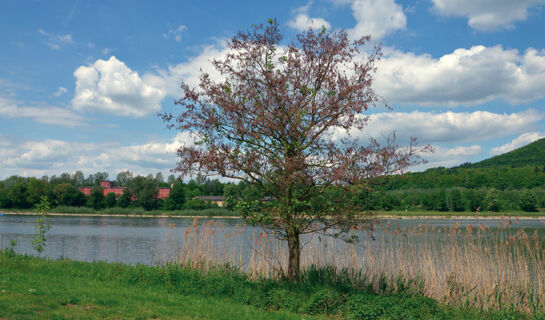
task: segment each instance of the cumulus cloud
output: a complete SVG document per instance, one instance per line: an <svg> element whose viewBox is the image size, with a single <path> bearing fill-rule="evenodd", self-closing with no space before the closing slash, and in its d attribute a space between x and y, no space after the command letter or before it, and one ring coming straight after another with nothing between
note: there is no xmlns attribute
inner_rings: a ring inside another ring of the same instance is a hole
<svg viewBox="0 0 545 320"><path fill-rule="evenodd" d="M87 111L95 111L124 116L131 116L140 117L148 115L161 109L160 102L166 96L166 92L163 88L153 86L139 76L138 73L127 67L127 65L113 56L106 60L100 59L88 66L80 66L74 73L76 80L75 96L72 101L73 106L76 110Z"/></svg>
<svg viewBox="0 0 545 320"><path fill-rule="evenodd" d="M55 96L59 97L60 96L68 91L67 89L61 86L60 86L56 92L54 93L54 97Z"/></svg>
<svg viewBox="0 0 545 320"><path fill-rule="evenodd" d="M45 106L20 106L14 101L0 97L0 117L9 118L29 118L36 122L53 125L60 125L70 127L85 125L84 119L79 115L70 110L58 107L43 105Z"/></svg>
<svg viewBox="0 0 545 320"><path fill-rule="evenodd" d="M71 35L69 34L55 34L47 32L42 29L38 29L38 33L45 37L44 43L52 49L55 50L60 50L63 45L68 44L74 43L74 42Z"/></svg>
<svg viewBox="0 0 545 320"><path fill-rule="evenodd" d="M117 142L105 143L84 143L50 139L26 141L19 144L12 143L0 136L0 151L4 155L0 160L0 176L7 176L17 174L33 173L34 175L55 174L80 170L87 174L99 171L106 171L112 173L121 171L129 167L133 172L145 174L158 171L166 172L170 169L175 167L178 160L176 152L180 146L194 144L194 137L189 133L179 133L173 138L167 141L152 141L142 144L121 146Z"/></svg>
<svg viewBox="0 0 545 320"><path fill-rule="evenodd" d="M490 154L493 156L502 154L524 146L540 139L545 138L545 133L541 132L527 132L514 139L510 142L501 146L497 147L491 149Z"/></svg>
<svg viewBox="0 0 545 320"><path fill-rule="evenodd" d="M216 80L221 79L221 75L216 71L211 62L214 59L219 59L225 57L227 50L223 42L216 45L205 46L200 54L191 58L187 61L174 65L169 66L167 70L162 69L152 73L147 73L143 75L143 80L152 86L164 89L169 96L177 97L181 95L180 84L182 80L187 83L190 87L198 87L201 72L208 73L211 79Z"/></svg>
<svg viewBox="0 0 545 320"><path fill-rule="evenodd" d="M290 27L299 31L304 31L310 28L314 30L319 30L323 27L330 30L331 26L330 23L324 19L319 17L309 17L308 11L312 3L311 1L304 6L298 8L294 10L296 16L286 24Z"/></svg>
<svg viewBox="0 0 545 320"><path fill-rule="evenodd" d="M545 114L531 109L520 113L500 114L486 111L433 113L416 111L408 113L397 112L379 113L370 115L367 126L363 131L351 130L350 135L361 139L364 141L371 137L382 139L396 132L396 136L401 140L411 137L417 137L421 143L457 143L473 141L484 141L488 139L526 132L529 128L537 126L538 122L545 118ZM334 134L335 140L347 134L343 131L339 131Z"/></svg>
<svg viewBox="0 0 545 320"><path fill-rule="evenodd" d="M545 4L545 0L481 0L477 1L473 0L432 0L434 4L433 10L442 15L464 17L468 18L468 25L472 28L481 31L489 31L514 28L514 23L518 21L525 21L528 17L529 9L537 7Z"/></svg>
<svg viewBox="0 0 545 320"><path fill-rule="evenodd" d="M472 105L498 99L503 99L513 104L534 101L545 97L545 50L528 49L523 55L516 50L505 49L500 46L489 47L481 46L475 46L467 49L460 48L437 59L427 54L419 55L386 49L385 58L378 63L375 85L376 91L392 103L443 106Z"/></svg>
<svg viewBox="0 0 545 320"><path fill-rule="evenodd" d="M336 0L335 2L339 4L351 3L351 7L356 24L353 28L348 30L349 36L353 39L358 39L369 34L374 39L379 39L398 30L404 30L406 27L407 19L402 7L393 0L354 0L350 1L344 0Z"/></svg>
<svg viewBox="0 0 545 320"><path fill-rule="evenodd" d="M180 42L181 40L183 31L184 31L188 28L184 25L179 25L178 27L167 30L169 31L161 36L166 39L170 38L171 36L176 42Z"/></svg>
<svg viewBox="0 0 545 320"><path fill-rule="evenodd" d="M410 171L420 171L436 167L453 167L469 161L473 157L481 154L483 151L481 145L472 145L468 146L457 146L453 148L449 148L434 146L434 153L422 155L427 162L427 163L417 165L410 168Z"/></svg>

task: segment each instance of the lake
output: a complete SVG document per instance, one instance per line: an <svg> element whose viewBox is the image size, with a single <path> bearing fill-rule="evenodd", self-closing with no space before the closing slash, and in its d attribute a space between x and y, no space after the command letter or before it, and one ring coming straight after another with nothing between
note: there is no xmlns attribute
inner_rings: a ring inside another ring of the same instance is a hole
<svg viewBox="0 0 545 320"><path fill-rule="evenodd" d="M109 217L54 216L49 218L50 229L47 233L47 242L45 250L41 255L55 259L63 257L76 260L91 261L99 260L132 264L156 264L173 258L187 240L187 230L194 227L194 219L184 218L143 218ZM407 230L426 225L429 229L451 228L456 225L463 229L467 225L486 225L488 233L494 233L502 222L498 219L480 219L456 220L434 219L397 219L393 220L380 220L378 230L371 232L359 230L360 241L352 245L360 252L371 246L381 248L380 241L388 241L380 230L389 222L391 230ZM239 255L251 255L256 241L263 229L258 227L244 227L244 222L239 219L215 219L199 218L198 225L214 225L214 232L210 234L216 243L214 250L229 250L229 244L239 246L242 250ZM31 244L35 228L36 216L0 215L0 248L8 248L10 240L17 240L15 251L22 254L36 254ZM528 233L536 231L541 236L545 234L545 220L528 219L512 220L504 232L515 233L523 229ZM306 236L302 242L307 246L311 243L331 243L331 239L315 236ZM391 232L392 238L402 237L402 232ZM226 241L226 234L237 234L237 239L230 238ZM426 241L430 237L422 236L417 241Z"/></svg>

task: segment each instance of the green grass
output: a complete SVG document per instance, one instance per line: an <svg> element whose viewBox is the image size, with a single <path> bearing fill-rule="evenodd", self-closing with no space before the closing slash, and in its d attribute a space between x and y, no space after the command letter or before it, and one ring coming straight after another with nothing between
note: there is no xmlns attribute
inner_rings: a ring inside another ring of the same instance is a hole
<svg viewBox="0 0 545 320"><path fill-rule="evenodd" d="M228 267L214 268L206 273L185 267L170 265L160 267L132 266L99 262L91 263L62 260L53 261L32 257L19 256L7 250L0 253L0 319L63 319L67 318L88 319L104 318L143 319L155 318L170 319L302 319L412 319L531 319L532 316L504 310L489 312L468 308L445 306L431 299L407 293L401 294L375 294L364 288L355 288L349 277L326 269L308 270L303 274L301 283L269 280L250 281L246 275ZM533 319L545 319L540 315L535 315Z"/></svg>
<svg viewBox="0 0 545 320"><path fill-rule="evenodd" d="M237 214L230 210L223 208L213 208L198 210L193 210L189 209L169 211L155 210L147 211L140 207L130 208L122 208L118 207L96 210L92 208L84 207L62 206L50 208L49 213L67 214L86 215L119 215L142 216L201 216L205 217L216 216L234 216ZM33 209L0 209L0 212L9 212L20 213L33 212Z"/></svg>
<svg viewBox="0 0 545 320"><path fill-rule="evenodd" d="M86 264L72 263L68 261L50 263L32 258L8 257L2 253L0 267L0 319L65 319L69 318L84 319L235 319L318 319L321 318L296 314L286 311L268 311L223 297L215 297L177 292L166 287L142 283L127 283L125 279L113 277L107 274L117 268L127 269L118 265ZM81 272L76 271L77 267L84 267ZM106 274L102 274L99 270L104 270Z"/></svg>
<svg viewBox="0 0 545 320"><path fill-rule="evenodd" d="M375 211L375 214L379 216L405 216L409 217L420 216L463 217L477 217L476 212L464 211L460 212L444 211L411 210L405 211L401 211L393 210L391 211ZM515 211L513 210L498 212L490 212L486 211L478 213L480 217L544 217L545 213L542 208L539 212L527 212L520 210Z"/></svg>

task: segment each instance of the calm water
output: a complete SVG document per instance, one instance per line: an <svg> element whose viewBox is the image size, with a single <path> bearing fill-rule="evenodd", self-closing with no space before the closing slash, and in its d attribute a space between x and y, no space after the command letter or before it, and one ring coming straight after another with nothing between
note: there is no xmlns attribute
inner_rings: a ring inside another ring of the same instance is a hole
<svg viewBox="0 0 545 320"><path fill-rule="evenodd" d="M42 255L53 258L65 257L76 260L94 261L101 260L113 262L154 264L171 255L181 246L187 229L193 225L194 220L185 218L128 218L106 217L55 217L48 218L51 228L47 233L47 245ZM0 248L7 248L11 240L17 240L15 251L22 254L35 254L31 244L35 228L36 217L6 215L0 217ZM488 233L497 230L499 220L463 220L409 219L407 220L390 220L393 229L408 229L428 223L430 227L442 228L454 226L457 222L462 226L481 223L489 227ZM241 228L243 221L238 219L213 219L218 226L217 231L214 235L216 242L224 242L226 233L238 230L243 243L245 254L251 254L252 241L246 240L263 229L256 227ZM513 233L523 228L528 234L537 230L541 236L545 236L545 220L519 220L511 224L506 232ZM364 250L371 240L374 244L384 240L376 230L372 237L366 232L361 232L361 240L357 245L360 250ZM316 237L306 237L302 242L307 244L312 241L325 241ZM207 223L211 219L201 218L198 224ZM388 222L382 219L379 223L383 225ZM421 241L427 241L424 236Z"/></svg>

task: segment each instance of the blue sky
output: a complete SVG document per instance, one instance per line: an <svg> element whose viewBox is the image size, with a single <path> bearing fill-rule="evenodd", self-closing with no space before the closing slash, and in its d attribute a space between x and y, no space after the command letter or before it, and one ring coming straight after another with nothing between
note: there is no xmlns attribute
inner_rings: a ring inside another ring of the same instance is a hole
<svg viewBox="0 0 545 320"><path fill-rule="evenodd" d="M383 137L395 130L402 143L413 136L436 147L436 153L426 156L429 163L412 170L436 166L451 166L469 161L474 162L521 146L545 136L545 13L545 0L424 0L416 1L380 0L264 1L20 1L0 2L0 178L16 175L33 176L51 175L80 170L87 174L106 170L112 178L120 171L128 169L137 174L167 172L176 165L176 148L190 142L189 135L166 129L156 112L174 110L173 101L180 95L179 84L182 80L194 85L201 69L209 70L209 59L222 57L225 41L238 31L274 16L278 19L288 40L302 29L324 25L331 30L345 29L353 39L368 34L383 45L384 56L379 65L374 88L393 106L392 112L380 107L371 110L371 120L365 132L352 132L364 138L370 136Z"/></svg>

